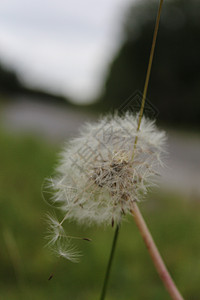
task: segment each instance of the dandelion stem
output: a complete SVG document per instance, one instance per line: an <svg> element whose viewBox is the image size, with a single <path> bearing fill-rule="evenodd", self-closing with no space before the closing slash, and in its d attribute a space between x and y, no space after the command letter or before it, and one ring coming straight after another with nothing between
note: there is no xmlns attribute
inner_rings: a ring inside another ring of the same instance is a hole
<svg viewBox="0 0 200 300"><path fill-rule="evenodd" d="M171 299L176 300L184 300L182 296L176 286L168 271L162 258L160 254L148 228L138 207L135 201L132 206L131 212L132 214L136 224L140 232L151 257L161 279L171 297Z"/></svg>
<svg viewBox="0 0 200 300"><path fill-rule="evenodd" d="M114 236L111 250L109 259L106 271L103 285L101 295L100 300L104 300L106 295L107 287L110 275L111 268L116 247L117 240L119 232L119 225L116 226L116 227Z"/></svg>

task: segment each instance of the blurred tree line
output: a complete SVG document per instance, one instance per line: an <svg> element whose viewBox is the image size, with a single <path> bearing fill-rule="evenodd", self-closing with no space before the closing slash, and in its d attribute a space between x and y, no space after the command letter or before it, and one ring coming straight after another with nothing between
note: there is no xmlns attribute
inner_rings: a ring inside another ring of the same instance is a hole
<svg viewBox="0 0 200 300"><path fill-rule="evenodd" d="M159 113L158 119L170 123L183 124L200 125L200 0L175 0L173 1L164 1L164 3L154 59L147 97L154 106L158 109ZM123 26L123 42L118 52L109 67L105 83L104 90L97 105L99 109L107 110L112 108L117 110L122 104L134 91L138 90L142 92L146 73L155 21L159 1L149 0L135 2L128 10Z"/></svg>
<svg viewBox="0 0 200 300"><path fill-rule="evenodd" d="M71 105L70 101L69 99L59 95L52 94L46 91L39 89L32 88L27 86L22 82L17 74L14 70L10 69L0 62L0 101L14 101L18 99L18 97L23 96L27 96L25 97L36 99L40 101L51 102L61 105Z"/></svg>

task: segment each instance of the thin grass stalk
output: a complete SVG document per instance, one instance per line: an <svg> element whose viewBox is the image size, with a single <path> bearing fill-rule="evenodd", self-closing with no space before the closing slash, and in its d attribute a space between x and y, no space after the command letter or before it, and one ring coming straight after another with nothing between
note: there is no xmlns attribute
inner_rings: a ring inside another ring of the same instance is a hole
<svg viewBox="0 0 200 300"><path fill-rule="evenodd" d="M103 286L101 294L100 300L104 300L106 295L107 287L110 275L110 273L112 265L114 255L116 247L117 240L119 233L119 226L121 225L117 225L115 231L113 240L112 245L112 246L108 263L105 275Z"/></svg>
<svg viewBox="0 0 200 300"><path fill-rule="evenodd" d="M152 44L149 58L146 76L145 80L143 93L141 105L138 122L137 131L139 131L143 114L146 98L149 82L152 66L153 59L154 55L157 37L159 27L161 12L164 0L160 0L158 11L157 15L156 20L153 37L152 42ZM134 147L132 155L132 161L134 158L134 154L138 139L138 136L136 136L134 144Z"/></svg>

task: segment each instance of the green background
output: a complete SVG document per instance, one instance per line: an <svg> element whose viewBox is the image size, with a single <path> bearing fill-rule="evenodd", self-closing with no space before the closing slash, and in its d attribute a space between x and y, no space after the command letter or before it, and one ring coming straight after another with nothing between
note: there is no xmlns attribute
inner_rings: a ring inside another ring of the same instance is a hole
<svg viewBox="0 0 200 300"><path fill-rule="evenodd" d="M1 227L0 240L1 247L0 254L0 263L1 267L0 278L0 299L72 299L89 300L99 299L100 292L114 232L113 228L82 228L74 224L68 224L67 229L69 234L90 237L93 242L79 241L77 244L83 255L79 264L74 264L63 259L55 257L45 245L45 234L47 227L45 220L45 214L53 209L43 200L41 190L44 179L52 174L57 160L58 147L27 137L13 137L1 132L0 137L1 150L0 161L0 207L0 223ZM157 190L149 195L147 201L140 203L140 207L166 263L183 295L186 299L195 300L199 299L200 291L199 281L200 275L200 241L199 236L200 220L199 216L200 208L199 199L195 198L189 200L182 196L169 194L163 191ZM160 300L170 299L161 282L156 272L141 238L132 218L128 217L123 223L121 228L108 291L107 300L145 299ZM53 273L53 278L48 281L49 276Z"/></svg>

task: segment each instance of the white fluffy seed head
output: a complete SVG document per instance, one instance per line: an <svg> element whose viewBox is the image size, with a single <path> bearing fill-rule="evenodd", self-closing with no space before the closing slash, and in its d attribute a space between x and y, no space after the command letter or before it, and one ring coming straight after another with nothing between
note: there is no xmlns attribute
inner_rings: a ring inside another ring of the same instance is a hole
<svg viewBox="0 0 200 300"><path fill-rule="evenodd" d="M140 130L137 132L138 117L126 112L125 116L104 117L99 122L92 124L86 124L82 130L80 136L70 141L62 153L60 163L57 169L57 177L53 179L54 201L60 204L66 219L75 221L89 225L93 223L100 224L104 224L119 223L123 215L129 213L131 205L133 201L141 201L149 188L156 183L156 175L159 171L159 167L163 165L161 156L164 151L165 133L158 130L153 122L143 117L141 123ZM136 136L139 137L135 146L135 140Z"/></svg>

